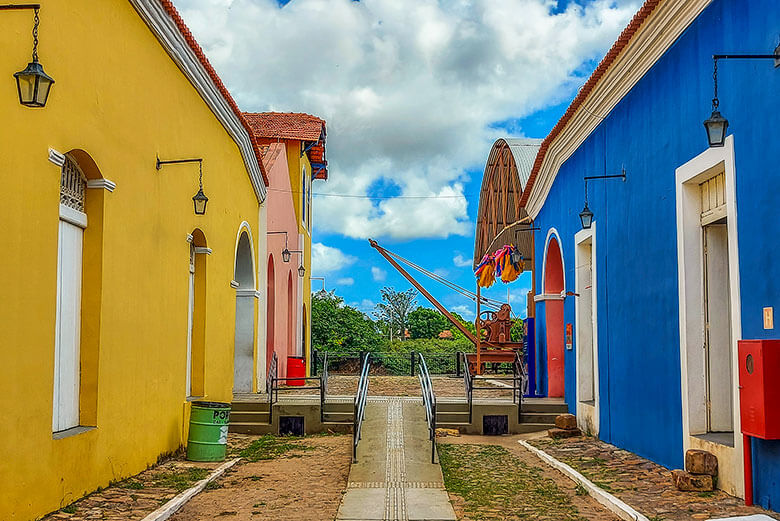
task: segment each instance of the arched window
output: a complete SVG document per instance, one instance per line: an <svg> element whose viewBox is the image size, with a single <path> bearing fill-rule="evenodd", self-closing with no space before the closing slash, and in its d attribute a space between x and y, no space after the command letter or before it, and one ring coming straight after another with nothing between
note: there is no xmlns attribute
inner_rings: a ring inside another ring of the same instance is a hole
<svg viewBox="0 0 780 521"><path fill-rule="evenodd" d="M207 246L206 237L200 229L194 229L191 235L189 247L188 278L188 323L187 340L185 394L189 397L200 397L205 395L205 340L206 296L206 276L207 258L211 250Z"/></svg>
<svg viewBox="0 0 780 521"><path fill-rule="evenodd" d="M81 381L80 362L82 273L84 234L87 224L87 216L85 212L86 196L86 177L75 161L66 155L61 171L57 274L56 326L54 368L53 411L52 425L54 433L79 426L79 401Z"/></svg>

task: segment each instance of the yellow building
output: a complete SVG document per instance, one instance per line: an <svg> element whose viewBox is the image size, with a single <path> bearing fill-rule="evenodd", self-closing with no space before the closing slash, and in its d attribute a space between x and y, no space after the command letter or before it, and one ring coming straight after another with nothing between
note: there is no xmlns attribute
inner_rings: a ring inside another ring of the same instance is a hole
<svg viewBox="0 0 780 521"><path fill-rule="evenodd" d="M288 357L304 357L307 374L312 374L308 363L311 359L311 310L312 210L312 185L315 180L327 180L328 174L325 155L326 137L326 121L310 114L269 112L265 113L246 113L245 116L258 142L264 150L275 149L266 153L270 196L267 209L268 241L268 254L266 258L267 288L268 358L276 351L282 376L287 375ZM290 261L283 261L283 249L291 250ZM279 160L277 149L284 150L284 160Z"/></svg>
<svg viewBox="0 0 780 521"><path fill-rule="evenodd" d="M136 473L186 442L189 402L196 397L230 402L233 390L255 390L264 370L265 321L260 305L266 285L264 265L256 260L266 258L265 200L267 184L258 146L243 116L168 0L45 2L40 9L39 59L55 82L44 108L22 106L14 86L13 73L24 68L32 47L32 10L0 10L0 109L0 144L4 251L0 259L3 295L0 301L0 393L3 399L2 443L0 447L0 520L30 520L62 507L89 492ZM202 189L208 199L205 215L196 215L193 197L199 189L199 167L202 163ZM158 160L202 159L195 162L158 165Z"/></svg>

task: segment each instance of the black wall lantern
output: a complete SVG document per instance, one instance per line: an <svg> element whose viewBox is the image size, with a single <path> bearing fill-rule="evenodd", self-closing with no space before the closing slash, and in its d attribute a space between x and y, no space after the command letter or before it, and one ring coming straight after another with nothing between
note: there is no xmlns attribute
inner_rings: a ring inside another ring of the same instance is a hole
<svg viewBox="0 0 780 521"><path fill-rule="evenodd" d="M585 205L582 211L580 212L579 216L581 220L581 224L583 229L589 229L591 228L594 215L592 211L589 209L588 204L586 199Z"/></svg>
<svg viewBox="0 0 780 521"><path fill-rule="evenodd" d="M284 234L285 236L285 246L281 253L283 262L285 263L289 263L291 258L291 252L288 248L288 231L272 231L267 233L267 235L271 235Z"/></svg>
<svg viewBox="0 0 780 521"><path fill-rule="evenodd" d="M713 55L713 72L714 94L712 101L712 113L710 117L704 121L704 126L706 130L708 142L710 147L720 147L724 146L728 125L728 121L719 111L718 82L718 61L724 59L773 59L775 68L780 67L780 46L779 44L771 55L749 54L743 54Z"/></svg>
<svg viewBox="0 0 780 521"><path fill-rule="evenodd" d="M202 175L202 158L198 158L177 160L170 160L164 161L159 159L158 156L156 163L156 169L160 170L163 165L169 164L192 163L197 162L199 166L199 188L197 193L192 198L194 206L194 211L196 215L203 215L206 213L206 209L208 198L203 191Z"/></svg>
<svg viewBox="0 0 780 521"><path fill-rule="evenodd" d="M305 273L305 267L301 264L298 269L298 273L300 277L304 277Z"/></svg>
<svg viewBox="0 0 780 521"><path fill-rule="evenodd" d="M622 168L621 174L613 175L589 176L584 177L585 185L585 204L583 209L579 214L581 224L583 229L590 229L592 226L594 214L589 208L588 203L588 193L587 189L589 180L606 179L620 179L625 182L626 176L625 168Z"/></svg>
<svg viewBox="0 0 780 521"><path fill-rule="evenodd" d="M40 4L10 4L8 5L0 5L0 10L34 9L34 15L32 60L25 69L14 74L16 81L19 100L22 105L30 107L45 107L54 79L47 75L38 61L38 55L37 51L38 43L39 12Z"/></svg>

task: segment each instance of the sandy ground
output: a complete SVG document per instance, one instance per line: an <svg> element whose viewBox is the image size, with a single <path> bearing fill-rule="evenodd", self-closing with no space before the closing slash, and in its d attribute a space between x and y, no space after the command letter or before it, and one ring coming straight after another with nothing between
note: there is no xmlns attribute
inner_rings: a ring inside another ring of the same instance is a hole
<svg viewBox="0 0 780 521"><path fill-rule="evenodd" d="M438 443L494 445L504 447L510 451L514 457L526 464L540 469L543 477L553 480L560 490L565 492L582 517L590 521L619 521L618 517L605 509L588 495L576 495L576 483L551 467L517 443L517 439L527 439L540 436L540 434L524 435L490 436L462 435L458 437L446 437L438 439ZM450 498L459 520L464 521L475 521L474 519L465 515L463 499L454 494L450 493ZM505 517L479 517L480 521L489 520L501 520Z"/></svg>
<svg viewBox="0 0 780 521"><path fill-rule="evenodd" d="M337 513L341 498L346 486L351 458L351 435L304 438L300 443L310 446L309 450L290 452L276 459L239 463L225 475L189 502L170 519L176 521L248 520L279 521L316 521L334 519Z"/></svg>

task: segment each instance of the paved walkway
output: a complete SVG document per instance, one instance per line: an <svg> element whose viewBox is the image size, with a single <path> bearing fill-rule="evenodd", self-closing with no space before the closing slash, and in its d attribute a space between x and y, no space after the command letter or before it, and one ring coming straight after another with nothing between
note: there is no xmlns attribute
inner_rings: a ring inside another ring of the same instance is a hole
<svg viewBox="0 0 780 521"><path fill-rule="evenodd" d="M391 520L402 521L446 521L457 520L445 489L440 466L430 462L431 449L423 405L419 399L387 398L370 398L366 406L365 417L362 429L362 439L358 447L357 462L351 466L347 491L343 498L337 519L347 521Z"/></svg>

